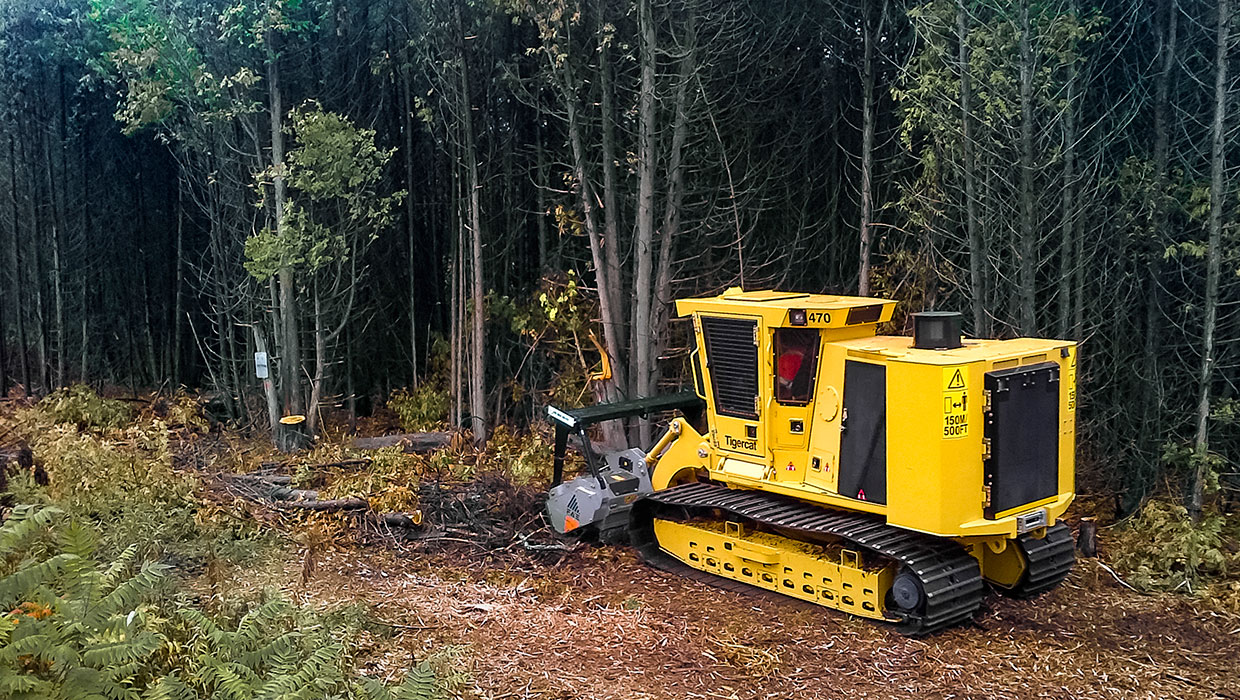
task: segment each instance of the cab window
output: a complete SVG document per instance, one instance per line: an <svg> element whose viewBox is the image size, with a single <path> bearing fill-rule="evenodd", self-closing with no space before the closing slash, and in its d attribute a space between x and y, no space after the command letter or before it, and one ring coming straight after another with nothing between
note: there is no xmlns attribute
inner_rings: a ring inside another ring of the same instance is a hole
<svg viewBox="0 0 1240 700"><path fill-rule="evenodd" d="M813 394L819 345L819 333L818 329L796 328L781 328L774 331L776 400L783 404L804 405L810 401Z"/></svg>

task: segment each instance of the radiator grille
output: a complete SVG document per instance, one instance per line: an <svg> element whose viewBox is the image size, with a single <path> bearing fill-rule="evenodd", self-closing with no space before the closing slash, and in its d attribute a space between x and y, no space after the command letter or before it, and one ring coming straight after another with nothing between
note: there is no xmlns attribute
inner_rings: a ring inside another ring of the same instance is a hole
<svg viewBox="0 0 1240 700"><path fill-rule="evenodd" d="M757 417L756 402L758 391L758 350L755 342L757 321L752 320L712 317L703 317L702 322L705 339L707 364L711 380L716 411L722 415L752 419Z"/></svg>
<svg viewBox="0 0 1240 700"><path fill-rule="evenodd" d="M991 409L985 416L985 437L990 439L991 455L984 463L985 484L990 488L991 503L984 514L993 518L998 513L1056 495L1058 491L1059 421L1059 366L1052 362L989 372L985 376L985 387L991 397Z"/></svg>

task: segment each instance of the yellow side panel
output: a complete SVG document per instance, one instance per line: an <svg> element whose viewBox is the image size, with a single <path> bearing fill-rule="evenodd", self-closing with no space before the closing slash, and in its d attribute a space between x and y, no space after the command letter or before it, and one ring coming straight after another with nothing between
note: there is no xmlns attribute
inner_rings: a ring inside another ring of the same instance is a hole
<svg viewBox="0 0 1240 700"><path fill-rule="evenodd" d="M809 458L819 458L819 470L808 468L803 479L806 484L834 493L838 492L838 458L840 443L844 388L844 359L847 351L844 347L828 342L823 347L816 391L817 398L812 423Z"/></svg>
<svg viewBox="0 0 1240 700"><path fill-rule="evenodd" d="M949 366L917 364L892 360L888 364L887 391L888 523L928 533L951 533L959 530L960 524L981 518L983 514L983 475L982 450L984 401L982 395L984 368L981 362Z"/></svg>

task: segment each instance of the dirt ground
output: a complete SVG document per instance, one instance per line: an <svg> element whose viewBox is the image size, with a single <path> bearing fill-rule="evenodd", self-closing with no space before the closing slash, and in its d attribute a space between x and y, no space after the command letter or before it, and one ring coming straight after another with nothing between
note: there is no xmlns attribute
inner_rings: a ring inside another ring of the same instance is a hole
<svg viewBox="0 0 1240 700"><path fill-rule="evenodd" d="M626 548L574 544L568 551L484 551L462 541L454 550L429 554L414 547L371 547L322 553L309 584L301 585L302 561L290 560L265 580L315 604L363 603L391 627L391 636L377 635L363 654L370 674L395 676L413 660L437 658L454 671L449 687L464 698L610 699L683 698L1240 698L1240 617L1199 608L1181 597L1140 595L1124 588L1097 561L1082 561L1064 586L1033 601L1018 601L991 594L973 624L920 640L904 638L886 627L797 601L730 593L647 568Z"/></svg>

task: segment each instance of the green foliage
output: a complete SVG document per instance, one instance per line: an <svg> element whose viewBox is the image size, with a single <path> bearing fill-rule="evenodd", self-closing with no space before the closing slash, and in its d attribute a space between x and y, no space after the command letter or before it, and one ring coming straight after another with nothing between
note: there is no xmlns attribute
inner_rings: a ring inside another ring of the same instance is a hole
<svg viewBox="0 0 1240 700"><path fill-rule="evenodd" d="M296 145L288 154L282 170L289 188L283 228L267 228L246 240L246 268L257 280L266 280L283 267L298 267L314 273L330 263L342 263L355 260L359 249L375 239L379 231L391 224L394 210L406 194L402 191L389 194L380 193L384 169L394 152L376 147L374 130L357 128L347 117L323 110L317 102L310 102L291 112L288 133L294 137ZM259 174L260 185L267 185L277 175L271 167Z"/></svg>
<svg viewBox="0 0 1240 700"><path fill-rule="evenodd" d="M545 481L550 479L553 453L552 445L540 434L536 432L519 434L512 431L505 426L498 426L488 444L488 451L493 451L500 462L500 470L507 475L514 484L522 486L538 481Z"/></svg>
<svg viewBox="0 0 1240 700"><path fill-rule="evenodd" d="M47 470L48 485L38 485L29 472L14 473L8 487L16 502L55 506L73 520L91 524L99 530L101 551L113 555L136 543L139 555L170 559L191 567L215 556L238 561L272 545L272 541L253 527L229 518L214 519L195 494L201 485L196 472L175 469L169 429L164 420L150 416L122 427L120 415L132 422L132 412L125 403L104 401L80 386L51 395L35 407L18 411L12 418L12 436L29 444L38 462ZM195 402L187 398L173 400L167 410L168 419L193 423ZM108 425L106 432L78 427Z"/></svg>
<svg viewBox="0 0 1240 700"><path fill-rule="evenodd" d="M1133 585L1144 590L1183 590L1194 592L1202 588L1201 582L1223 577L1240 565L1240 558L1226 544L1228 527L1234 528L1222 514L1208 513L1198 522L1194 523L1183 506L1158 500L1151 500L1145 504L1137 516L1119 531L1112 559L1119 569L1127 572Z"/></svg>
<svg viewBox="0 0 1240 700"><path fill-rule="evenodd" d="M1163 445L1161 460L1168 468L1170 473L1174 474L1187 481L1195 475L1199 467L1203 468L1205 492L1210 494L1217 493L1220 487L1220 476L1227 466L1226 460L1220 455L1211 451L1201 452L1193 444L1174 442L1169 442Z"/></svg>
<svg viewBox="0 0 1240 700"><path fill-rule="evenodd" d="M407 432L415 432L441 429L447 424L450 401L447 391L426 381L413 390L401 388L393 392L385 405L398 416L402 429Z"/></svg>
<svg viewBox="0 0 1240 700"><path fill-rule="evenodd" d="M278 596L246 608L234 616L213 617L187 605L166 599L159 606L157 593L167 582L168 565L147 563L137 566L136 549L131 547L106 566L94 558L96 538L92 530L63 520L60 510L19 507L0 530L0 606L10 611L0 616L0 695L16 700L87 698L252 699L389 698L396 700L436 698L439 685L435 672L425 662L410 669L402 683L392 688L354 672L349 645L358 623L299 607ZM50 539L50 546L33 546Z"/></svg>
<svg viewBox="0 0 1240 700"><path fill-rule="evenodd" d="M134 414L126 402L102 398L89 387L81 384L77 384L54 392L40 402L40 407L54 422L75 424L81 430L118 428L132 421Z"/></svg>

